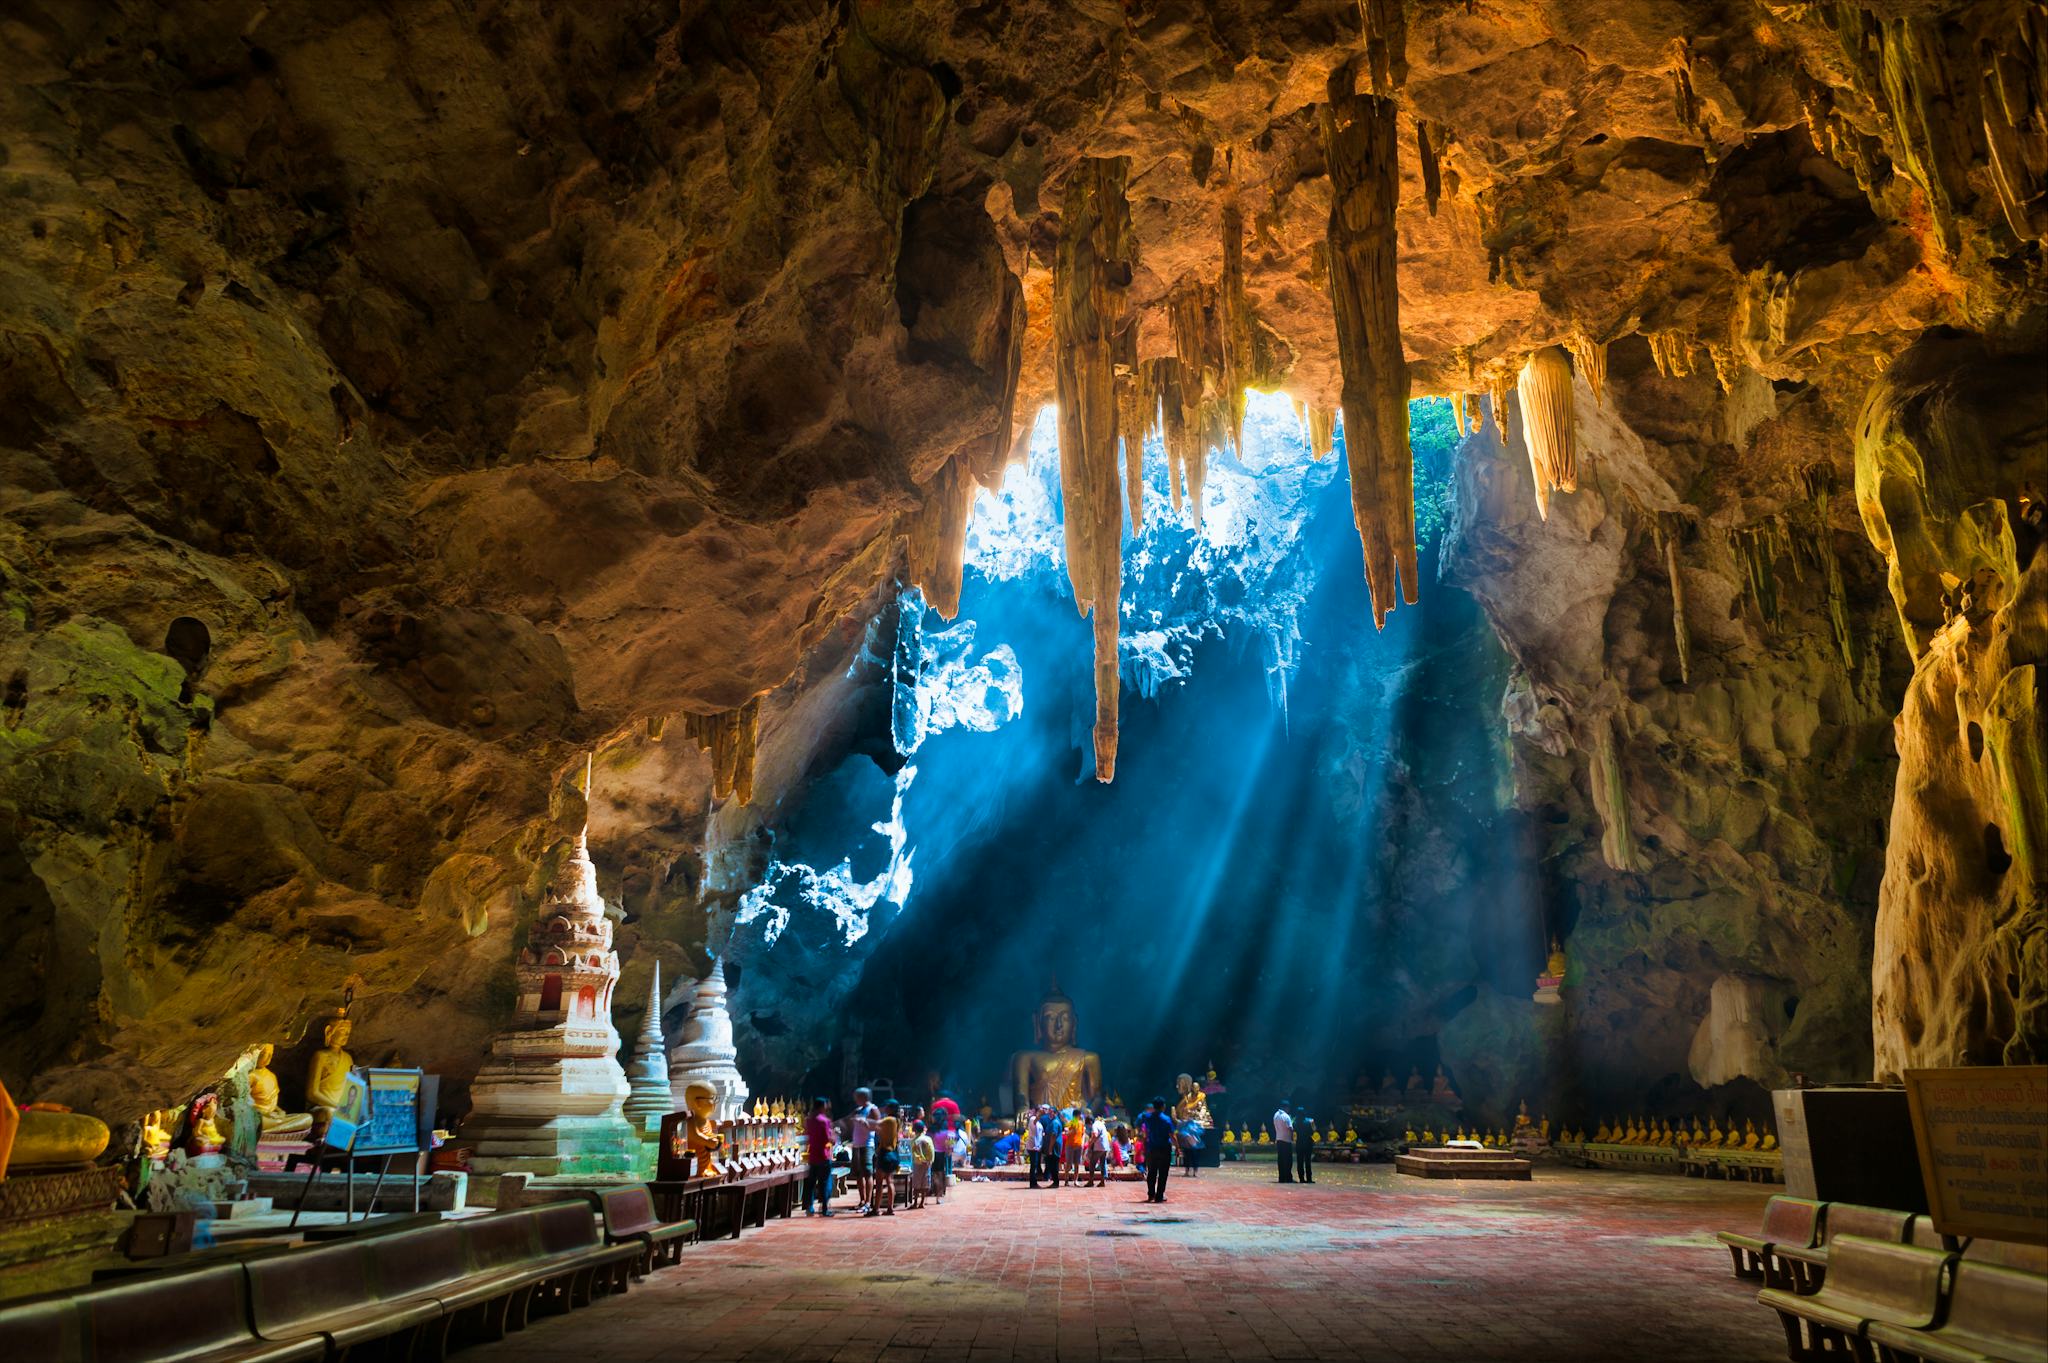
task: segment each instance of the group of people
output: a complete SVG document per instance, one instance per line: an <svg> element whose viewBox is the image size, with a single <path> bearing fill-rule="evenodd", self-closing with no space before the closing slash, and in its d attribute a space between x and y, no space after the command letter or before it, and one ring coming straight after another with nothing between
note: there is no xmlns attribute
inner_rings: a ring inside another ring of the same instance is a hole
<svg viewBox="0 0 2048 1363"><path fill-rule="evenodd" d="M865 1216L893 1216L896 1209L896 1177L908 1162L909 1188L907 1211L944 1199L955 1165L968 1162L972 1142L957 1102L944 1094L934 1101L929 1112L921 1105L892 1102L877 1106L869 1089L860 1087L853 1095L853 1108L842 1128L832 1117L830 1098L815 1097L805 1128L807 1174L804 1186L804 1214L830 1216L842 1143L850 1178L858 1197L856 1213Z"/></svg>
<svg viewBox="0 0 2048 1363"><path fill-rule="evenodd" d="M1272 1125L1278 1168L1278 1183L1313 1183L1314 1141L1305 1135L1297 1141L1297 1132L1307 1133L1315 1130L1313 1120L1305 1110L1295 1103L1282 1101L1273 1116Z"/></svg>
<svg viewBox="0 0 2048 1363"><path fill-rule="evenodd" d="M1106 1187L1110 1171L1134 1163L1146 1174L1147 1202L1165 1202L1166 1178L1184 1136L1163 1097L1151 1100L1132 1128L1120 1123L1112 1127L1107 1113L1083 1107L1060 1109L1044 1103L1027 1115L1021 1143L1029 1162L1029 1186L1059 1188L1064 1180L1071 1187L1078 1173L1081 1187Z"/></svg>

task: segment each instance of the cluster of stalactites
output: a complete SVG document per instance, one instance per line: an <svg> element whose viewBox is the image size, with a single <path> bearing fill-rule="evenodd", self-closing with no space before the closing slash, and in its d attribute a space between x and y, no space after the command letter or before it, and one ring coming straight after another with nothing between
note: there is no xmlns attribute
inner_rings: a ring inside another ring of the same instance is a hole
<svg viewBox="0 0 2048 1363"><path fill-rule="evenodd" d="M713 794L717 798L735 797L742 806L751 802L760 701L757 696L736 709L708 715L684 715L684 734L710 755L713 772Z"/></svg>
<svg viewBox="0 0 2048 1363"><path fill-rule="evenodd" d="M1126 323L1127 292L1137 264L1137 248L1125 192L1129 161L1119 158L1084 158L1068 176L1054 274L1053 324L1065 548L1068 574L1078 609L1093 616L1096 716L1093 733L1096 777L1105 783L1113 777L1118 735L1118 641L1123 512L1119 452L1116 364Z"/></svg>
<svg viewBox="0 0 2048 1363"><path fill-rule="evenodd" d="M1367 64L1374 95L1390 96L1404 84L1407 73L1406 48L1406 0L1358 0Z"/></svg>
<svg viewBox="0 0 2048 1363"><path fill-rule="evenodd" d="M1313 460L1319 461L1333 452L1336 420L1336 410L1308 403L1296 397L1292 402L1297 419L1302 424L1304 441Z"/></svg>
<svg viewBox="0 0 2048 1363"><path fill-rule="evenodd" d="M1524 365L1517 380L1517 392L1540 517L1547 519L1552 491L1573 492L1577 487L1577 456L1572 369L1562 348L1550 345L1532 354Z"/></svg>
<svg viewBox="0 0 2048 1363"><path fill-rule="evenodd" d="M1391 100L1344 92L1349 73L1340 73L1319 116L1332 197L1328 229L1329 280L1343 381L1342 404L1354 517L1360 537L1376 626L1382 626L1398 592L1409 605L1417 601L1418 575L1414 524L1413 461L1408 439L1409 384L1400 331L1396 259L1395 210L1399 176L1395 106Z"/></svg>

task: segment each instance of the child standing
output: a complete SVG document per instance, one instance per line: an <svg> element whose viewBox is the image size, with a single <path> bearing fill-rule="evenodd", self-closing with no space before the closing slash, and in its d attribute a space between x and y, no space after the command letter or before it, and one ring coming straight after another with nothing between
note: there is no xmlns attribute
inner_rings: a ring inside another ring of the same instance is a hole
<svg viewBox="0 0 2048 1363"><path fill-rule="evenodd" d="M930 1189L931 1173L935 1157L935 1146L922 1119L912 1122L911 1156L912 1160L910 1209L922 1208Z"/></svg>

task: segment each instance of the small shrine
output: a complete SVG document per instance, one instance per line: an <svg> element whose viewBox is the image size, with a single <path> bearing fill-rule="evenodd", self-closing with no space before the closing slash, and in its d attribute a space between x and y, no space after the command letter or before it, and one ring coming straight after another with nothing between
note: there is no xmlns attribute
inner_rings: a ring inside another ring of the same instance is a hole
<svg viewBox="0 0 2048 1363"><path fill-rule="evenodd" d="M645 1015L627 1069L629 1094L623 1106L624 1115L644 1141L657 1141L664 1116L676 1110L661 1023L660 964L655 961Z"/></svg>
<svg viewBox="0 0 2048 1363"><path fill-rule="evenodd" d="M517 1002L512 1022L491 1041L490 1056L472 1085L473 1107L462 1134L476 1146L472 1167L479 1173L525 1172L542 1175L631 1172L639 1141L622 1108L631 1088L616 1056L620 1041L610 1015L620 968L588 848L586 827L551 883L515 967Z"/></svg>
<svg viewBox="0 0 2048 1363"><path fill-rule="evenodd" d="M712 1115L716 1121L729 1121L742 1115L750 1090L736 1067L737 1053L727 1002L727 987L722 959L714 959L711 969L698 984L681 1040L668 1054L668 1079L671 1093L687 1094L692 1083L706 1084L716 1096Z"/></svg>
<svg viewBox="0 0 2048 1363"><path fill-rule="evenodd" d="M1543 971L1537 978L1533 1001L1541 1005L1554 1006L1561 1003L1560 991L1568 969L1568 958L1559 940L1553 937Z"/></svg>

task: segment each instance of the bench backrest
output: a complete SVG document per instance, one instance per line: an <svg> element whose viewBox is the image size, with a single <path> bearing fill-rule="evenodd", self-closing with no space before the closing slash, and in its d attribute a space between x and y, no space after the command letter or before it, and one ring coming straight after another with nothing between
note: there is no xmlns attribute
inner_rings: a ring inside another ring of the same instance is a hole
<svg viewBox="0 0 2048 1363"><path fill-rule="evenodd" d="M63 1360L83 1357L81 1318L74 1294L64 1293L0 1304L0 1358L12 1360Z"/></svg>
<svg viewBox="0 0 2048 1363"><path fill-rule="evenodd" d="M513 1267L539 1257L534 1211L522 1209L509 1212L499 1212L459 1223L470 1270L475 1273ZM588 1215L587 1203L578 1202L578 1206Z"/></svg>
<svg viewBox="0 0 2048 1363"><path fill-rule="evenodd" d="M252 1339L247 1307L244 1265L217 1265L187 1272L167 1272L96 1286L80 1295L80 1308L86 1318L90 1356L97 1363L152 1363L156 1360L219 1348Z"/></svg>
<svg viewBox="0 0 2048 1363"><path fill-rule="evenodd" d="M1820 1235L1822 1204L1811 1200L1774 1195L1766 1205L1759 1238L1769 1243L1809 1249Z"/></svg>
<svg viewBox="0 0 2048 1363"><path fill-rule="evenodd" d="M277 1339L299 1333L292 1327L314 1318L374 1304L368 1247L360 1243L342 1242L248 1262L246 1267L251 1312L257 1335Z"/></svg>
<svg viewBox="0 0 2048 1363"><path fill-rule="evenodd" d="M2032 1245L1977 1236L1968 1241L1963 1251L1964 1260L2001 1266L2036 1274L2048 1274L2048 1245Z"/></svg>
<svg viewBox="0 0 2048 1363"><path fill-rule="evenodd" d="M1822 1216L1823 1242L1831 1246L1837 1237L1846 1235L1897 1243L1904 1242L1913 1214L1903 1211L1844 1203L1829 1203Z"/></svg>
<svg viewBox="0 0 2048 1363"><path fill-rule="evenodd" d="M589 1247L598 1243L595 1212L588 1201L580 1200L550 1203L534 1209L530 1214L534 1218L542 1253L555 1254Z"/></svg>
<svg viewBox="0 0 2048 1363"><path fill-rule="evenodd" d="M1943 1275L1955 1258L1953 1253L1846 1234L1830 1241L1827 1280L1815 1300L1843 1312L1915 1328L1931 1326L1939 1313Z"/></svg>
<svg viewBox="0 0 2048 1363"><path fill-rule="evenodd" d="M2001 1357L2023 1358L2028 1352L2038 1356L2048 1342L2048 1277L2014 1269L1964 1260L1956 1266L1943 1328L1982 1344L2007 1344L2020 1347L1980 1350Z"/></svg>
<svg viewBox="0 0 2048 1363"><path fill-rule="evenodd" d="M380 1299L395 1300L422 1294L442 1284L465 1275L467 1269L462 1230L458 1222L380 1235L364 1243Z"/></svg>
<svg viewBox="0 0 2048 1363"><path fill-rule="evenodd" d="M607 1232L614 1236L626 1236L654 1229L662 1223L657 1215L648 1189L643 1184L632 1187L606 1191L603 1196L602 1207Z"/></svg>

